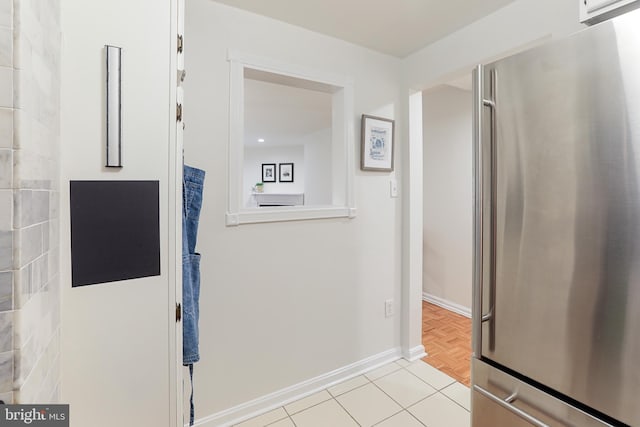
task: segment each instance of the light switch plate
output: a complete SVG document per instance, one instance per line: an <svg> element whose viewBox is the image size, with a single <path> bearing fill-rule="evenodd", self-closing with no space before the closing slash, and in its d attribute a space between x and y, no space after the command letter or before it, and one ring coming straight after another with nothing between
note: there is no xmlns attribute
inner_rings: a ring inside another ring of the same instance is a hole
<svg viewBox="0 0 640 427"><path fill-rule="evenodd" d="M394 313L393 300L394 299L389 299L385 301L385 317L390 318L388 317L392 317Z"/></svg>
<svg viewBox="0 0 640 427"><path fill-rule="evenodd" d="M397 198L398 196L398 187L397 180L393 179L390 182L390 196L393 198Z"/></svg>

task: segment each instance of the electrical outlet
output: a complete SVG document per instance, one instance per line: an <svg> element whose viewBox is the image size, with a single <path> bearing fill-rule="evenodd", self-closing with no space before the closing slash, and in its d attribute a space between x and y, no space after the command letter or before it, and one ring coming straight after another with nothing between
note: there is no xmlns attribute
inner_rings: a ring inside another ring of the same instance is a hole
<svg viewBox="0 0 640 427"><path fill-rule="evenodd" d="M393 303L393 299L390 299L385 301L385 317L388 317L386 318L393 316L394 312Z"/></svg>

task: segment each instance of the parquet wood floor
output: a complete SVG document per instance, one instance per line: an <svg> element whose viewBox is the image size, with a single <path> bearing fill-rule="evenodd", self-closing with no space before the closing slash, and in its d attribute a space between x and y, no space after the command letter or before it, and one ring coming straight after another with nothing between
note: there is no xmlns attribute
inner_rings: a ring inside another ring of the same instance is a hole
<svg viewBox="0 0 640 427"><path fill-rule="evenodd" d="M447 374L466 386L470 386L471 332L471 319L462 316L432 304L423 301L422 341L428 356L422 359L425 362Z"/></svg>

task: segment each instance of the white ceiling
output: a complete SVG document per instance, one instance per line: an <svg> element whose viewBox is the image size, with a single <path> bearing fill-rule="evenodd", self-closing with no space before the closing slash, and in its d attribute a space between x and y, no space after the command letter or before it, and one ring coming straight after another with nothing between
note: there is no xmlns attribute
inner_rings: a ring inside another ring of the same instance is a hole
<svg viewBox="0 0 640 427"><path fill-rule="evenodd" d="M467 25L493 12L515 0L215 0L215 1L279 20L317 32L341 39L391 55L402 58Z"/></svg>

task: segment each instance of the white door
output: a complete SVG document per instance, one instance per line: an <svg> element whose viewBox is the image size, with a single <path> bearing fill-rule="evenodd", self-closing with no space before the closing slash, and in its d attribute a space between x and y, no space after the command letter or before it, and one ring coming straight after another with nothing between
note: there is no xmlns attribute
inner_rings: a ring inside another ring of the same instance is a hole
<svg viewBox="0 0 640 427"><path fill-rule="evenodd" d="M113 0L107 1L61 0L62 15L61 166L61 229L62 345L62 402L70 404L70 418L72 427L178 427L182 419L180 376L181 329L175 318L175 304L180 295L181 272L179 263L181 228L178 169L179 158L176 137L177 0ZM161 272L159 276L71 288L71 273L69 201L69 184L70 180L158 180L160 190L160 238ZM104 169L105 97L105 71L104 48L106 44L122 47L122 65L123 169Z"/></svg>
<svg viewBox="0 0 640 427"><path fill-rule="evenodd" d="M177 32L178 37L176 50L177 54L175 67L177 72L176 77L176 105L179 110L179 116L175 122L176 150L175 172L172 178L178 188L176 203L173 204L176 221L181 220L182 216L182 183L184 142L184 118L183 95L184 91L182 86L186 73L184 62L184 22L185 0L177 0ZM189 396L186 392L185 383L188 378L188 370L182 369L182 322L176 322L176 338L175 345L177 365L175 374L176 380L176 407L177 425L182 426L189 423L190 407ZM182 301L182 279L181 275L182 269L182 248L180 244L176 248L176 254L174 260L177 264L175 270L180 277L176 280L175 295L176 301ZM177 243L182 242L182 227L176 227L175 234Z"/></svg>

